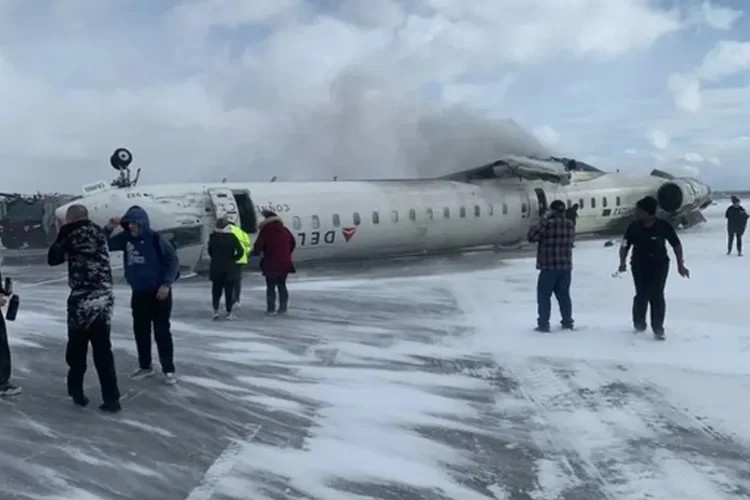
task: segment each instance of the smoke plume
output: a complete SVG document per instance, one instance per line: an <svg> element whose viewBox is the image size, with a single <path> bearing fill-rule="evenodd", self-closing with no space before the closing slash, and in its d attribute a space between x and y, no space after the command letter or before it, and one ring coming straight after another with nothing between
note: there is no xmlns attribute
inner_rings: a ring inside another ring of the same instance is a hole
<svg viewBox="0 0 750 500"><path fill-rule="evenodd" d="M336 175L341 179L368 179L433 177L474 167L493 161L504 155L547 157L551 154L537 139L512 120L492 120L471 109L459 106L441 107L434 101L403 93L376 79L354 74L348 74L337 79L330 89L330 99L312 108L292 110L276 120L273 140L267 140L262 151L254 154L282 180L329 179Z"/></svg>

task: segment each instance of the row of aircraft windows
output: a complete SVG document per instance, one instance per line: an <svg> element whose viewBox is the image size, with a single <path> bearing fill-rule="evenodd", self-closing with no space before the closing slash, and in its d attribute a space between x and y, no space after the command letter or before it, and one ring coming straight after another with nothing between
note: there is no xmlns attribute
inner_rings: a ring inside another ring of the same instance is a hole
<svg viewBox="0 0 750 500"><path fill-rule="evenodd" d="M592 197L590 200L590 208L596 208L597 204L596 203L597 199ZM608 201L607 197L602 197L602 208L608 208ZM579 209L585 208L585 201L582 197L578 202ZM621 206L621 199L618 195L615 199L615 204L617 207ZM569 198L567 201L567 205L570 209L573 203Z"/></svg>
<svg viewBox="0 0 750 500"><path fill-rule="evenodd" d="M300 230L302 226L301 218L296 215L293 219L293 229ZM396 209L390 212L390 219L393 224L399 222L399 213ZM320 218L316 215L312 215L312 229L320 229ZM341 221L339 214L332 214L332 222L334 227L340 227ZM372 211L372 224L380 224L380 212ZM354 212L352 218L354 225L361 225L361 217L358 212ZM478 204L473 207L473 217L481 217L481 208ZM409 220L414 221L417 219L416 209L409 209ZM467 214L466 207L459 207L459 218L466 218ZM447 206L442 209L443 218L447 219L450 218L450 210ZM428 219L433 220L435 216L433 209L429 208L425 212ZM488 204L488 215L493 216L495 212L493 204ZM508 207L506 203L502 203L502 215L508 214ZM522 213L526 213L528 209L527 203L523 203L521 207ZM591 197L590 204L591 208L596 208L596 199ZM607 208L607 199L605 196L602 200L602 207ZM580 199L578 204L580 209L584 208L584 200ZM616 199L616 206L620 206L621 202L619 195ZM572 200L567 200L567 207L572 207Z"/></svg>
<svg viewBox="0 0 750 500"><path fill-rule="evenodd" d="M316 215L312 215L312 229L320 229L320 218ZM390 221L396 224L399 220L399 213L396 209L390 212ZM372 211L372 224L379 224L381 217L380 212ZM340 227L341 221L339 214L332 214L332 222L334 227ZM300 230L302 226L301 219L296 216L293 219L293 229ZM354 225L361 225L361 216L358 212L354 212L352 218ZM482 213L481 207L478 205L473 206L473 217L480 217ZM415 222L417 218L417 213L415 209L409 209L408 219ZM434 209L428 208L425 212L426 217L431 220L435 219ZM459 207L459 218L466 218L467 214L466 207ZM450 209L445 206L442 210L443 218L450 219ZM491 216L495 213L493 204L487 204L487 214ZM502 213L507 215L508 211L507 204L502 203ZM524 212L528 209L525 204L522 208Z"/></svg>

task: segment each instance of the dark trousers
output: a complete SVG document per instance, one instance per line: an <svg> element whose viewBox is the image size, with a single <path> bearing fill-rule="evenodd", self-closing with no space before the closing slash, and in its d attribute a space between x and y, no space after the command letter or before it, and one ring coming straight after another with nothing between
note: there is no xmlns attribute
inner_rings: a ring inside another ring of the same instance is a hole
<svg viewBox="0 0 750 500"><path fill-rule="evenodd" d="M234 283L234 303L239 303L240 301L241 292L242 284L242 271L244 267L245 266L240 266L240 269L239 274L237 279Z"/></svg>
<svg viewBox="0 0 750 500"><path fill-rule="evenodd" d="M218 311L222 294L223 291L224 295L225 301L225 306L227 313L231 313L233 306L236 302L237 298L236 285L237 287L237 281L225 279L217 279L212 282L212 302L214 311Z"/></svg>
<svg viewBox="0 0 750 500"><path fill-rule="evenodd" d="M11 373L11 357L7 333L6 323L1 310L0 312L0 386L9 382Z"/></svg>
<svg viewBox="0 0 750 500"><path fill-rule="evenodd" d="M67 389L70 396L76 398L81 398L84 392L83 387L84 377L87 367L86 363L89 342L91 344L93 359L100 383L102 399L105 403L119 402L120 394L118 387L115 365L111 342L111 327L105 315L100 315L86 329L68 329L68 340L65 357L69 368L67 379Z"/></svg>
<svg viewBox="0 0 750 500"><path fill-rule="evenodd" d="M551 296L554 294L559 306L563 325L569 327L573 327L572 308L572 303L570 295L571 275L573 270L569 269L562 270L558 269L542 269L539 273L537 287L538 319L538 326L544 328L548 328L550 324L551 306Z"/></svg>
<svg viewBox="0 0 750 500"><path fill-rule="evenodd" d="M265 276L266 285L267 312L276 312L276 291L278 288L279 305L278 312L284 312L287 310L288 300L289 297L286 283L287 275L283 275L279 276Z"/></svg>
<svg viewBox="0 0 750 500"><path fill-rule="evenodd" d="M630 265L635 287L635 295L633 301L632 312L633 326L639 330L646 330L646 312L650 305L651 328L655 332L663 332L666 309L664 291L669 269L669 263L660 263L642 263Z"/></svg>
<svg viewBox="0 0 750 500"><path fill-rule="evenodd" d="M148 369L152 364L152 350L151 331L153 326L154 340L156 344L161 366L164 373L175 373L175 368L173 358L173 342L170 321L173 301L172 290L164 300L157 300L156 291L148 292L132 291L131 304L134 334L138 353L139 368Z"/></svg>
<svg viewBox="0 0 750 500"><path fill-rule="evenodd" d="M738 254L742 254L742 240L743 232L729 230L728 233L727 254L732 252L733 244L736 238L736 246Z"/></svg>

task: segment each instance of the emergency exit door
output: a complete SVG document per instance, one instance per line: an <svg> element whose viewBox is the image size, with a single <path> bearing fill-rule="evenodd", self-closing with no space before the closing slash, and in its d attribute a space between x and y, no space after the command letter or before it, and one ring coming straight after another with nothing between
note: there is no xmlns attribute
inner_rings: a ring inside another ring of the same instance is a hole
<svg viewBox="0 0 750 500"><path fill-rule="evenodd" d="M214 210L215 218L226 218L231 224L240 225L240 220L238 206L231 190L224 188L212 188L208 190L208 194L211 200Z"/></svg>

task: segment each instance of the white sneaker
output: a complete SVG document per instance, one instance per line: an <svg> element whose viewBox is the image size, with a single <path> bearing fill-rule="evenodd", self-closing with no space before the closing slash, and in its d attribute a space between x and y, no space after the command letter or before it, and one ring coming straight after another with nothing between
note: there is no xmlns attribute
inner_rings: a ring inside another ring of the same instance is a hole
<svg viewBox="0 0 750 500"><path fill-rule="evenodd" d="M237 318L236 317L234 314L235 313L227 313L225 317L225 319L231 321Z"/></svg>
<svg viewBox="0 0 750 500"><path fill-rule="evenodd" d="M0 397L7 397L19 395L22 391L21 387L15 385L10 383L6 383L0 386Z"/></svg>
<svg viewBox="0 0 750 500"><path fill-rule="evenodd" d="M219 319L219 315L220 316L218 311L214 311L213 316L213 320L215 321Z"/></svg>
<svg viewBox="0 0 750 500"><path fill-rule="evenodd" d="M237 301L233 306L233 308L240 308L241 305L239 301Z"/></svg>
<svg viewBox="0 0 750 500"><path fill-rule="evenodd" d="M164 374L165 376L164 383L168 385L173 385L177 383L177 378L175 374L176 373L166 373Z"/></svg>
<svg viewBox="0 0 750 500"><path fill-rule="evenodd" d="M155 375L153 368L143 369L139 368L131 374L131 378L135 380L141 380Z"/></svg>

